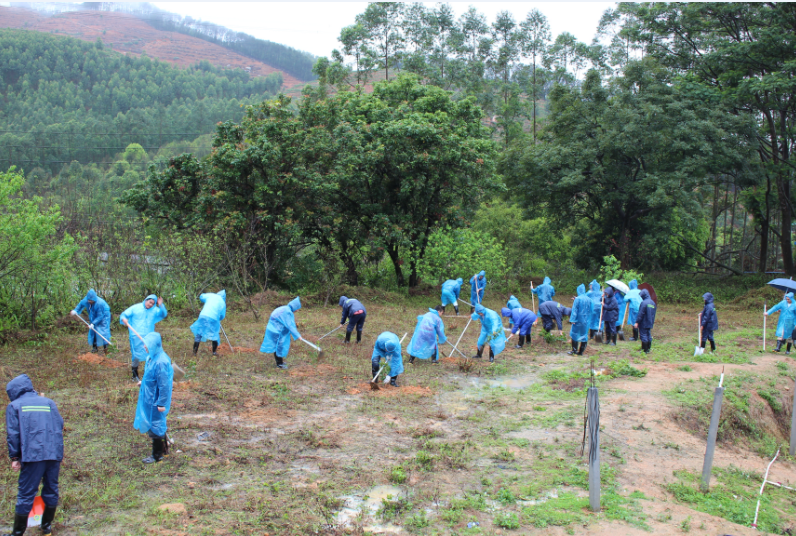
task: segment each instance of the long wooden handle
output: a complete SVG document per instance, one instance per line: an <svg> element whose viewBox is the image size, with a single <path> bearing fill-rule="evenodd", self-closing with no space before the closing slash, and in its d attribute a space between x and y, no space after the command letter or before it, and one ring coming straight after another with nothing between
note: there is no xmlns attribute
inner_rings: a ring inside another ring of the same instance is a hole
<svg viewBox="0 0 796 536"><path fill-rule="evenodd" d="M601 301L601 305L599 321L597 330L600 331L602 328L602 318L604 303L604 295Z"/></svg>
<svg viewBox="0 0 796 536"><path fill-rule="evenodd" d="M624 326L627 318L629 307L629 303L627 303L626 306L623 316L622 325L621 323L622 329Z"/></svg>
<svg viewBox="0 0 796 536"><path fill-rule="evenodd" d="M149 353L149 351L143 338L128 322L126 325L128 328L130 330L140 339L144 347L146 352Z"/></svg>
<svg viewBox="0 0 796 536"><path fill-rule="evenodd" d="M533 291L534 289L532 280L530 283L532 302L532 307L535 311L535 299Z"/></svg>
<svg viewBox="0 0 796 536"><path fill-rule="evenodd" d="M93 327L84 319L80 315L76 315L81 321L89 327L89 329L93 331L101 338L107 343L112 346L112 343L107 339Z"/></svg>

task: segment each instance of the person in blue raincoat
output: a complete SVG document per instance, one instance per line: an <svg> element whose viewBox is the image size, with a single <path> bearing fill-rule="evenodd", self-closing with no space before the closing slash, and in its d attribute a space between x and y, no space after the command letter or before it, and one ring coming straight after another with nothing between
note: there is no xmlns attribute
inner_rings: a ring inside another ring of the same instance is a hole
<svg viewBox="0 0 796 536"><path fill-rule="evenodd" d="M779 320L776 329L777 345L774 351L779 352L783 344L791 335L794 329L794 324L796 320L796 304L794 304L794 295L791 291L784 295L784 299L776 305L768 310L765 314L767 316L777 311L780 312Z"/></svg>
<svg viewBox="0 0 796 536"><path fill-rule="evenodd" d="M140 387L134 424L134 428L143 434L147 434L153 440L152 455L142 461L147 464L160 462L164 455L168 455L167 419L172 399L172 394L174 371L171 359L163 349L161 335L155 331L145 336L145 342L149 351L149 355Z"/></svg>
<svg viewBox="0 0 796 536"><path fill-rule="evenodd" d="M59 499L59 480L60 466L64 456L63 421L55 402L36 393L30 379L25 373L11 380L7 385L6 389L10 402L6 411L6 425L8 452L12 470L20 472L18 480L18 491L12 536L22 536L28 525L29 514L32 509L40 484L42 484L41 496L45 506L40 525L42 535L49 535L52 531L52 525Z"/></svg>
<svg viewBox="0 0 796 536"><path fill-rule="evenodd" d="M374 346L371 362L372 363L371 378L374 378L379 371L380 360L384 358L390 368L389 375L389 384L398 388L397 380L398 376L403 373L404 369L402 359L400 340L398 336L391 332L385 331L379 335Z"/></svg>
<svg viewBox="0 0 796 536"><path fill-rule="evenodd" d="M595 332L600 330L601 326L600 325L603 293L601 287L597 281L593 280L590 284L590 289L586 294L588 298L592 301L592 311L589 323L589 338L593 339Z"/></svg>
<svg viewBox="0 0 796 536"><path fill-rule="evenodd" d="M103 352L107 355L107 346L111 340L110 324L111 322L111 313L107 302L98 296L94 289L90 289L87 294L69 314L76 316L80 315L85 309L88 313L90 327L88 333L88 344L92 346L92 351L96 354L99 345L103 348ZM97 332L102 336L100 337Z"/></svg>
<svg viewBox="0 0 796 536"><path fill-rule="evenodd" d="M571 308L565 307L560 303L550 300L539 305L539 311L543 324L543 329L549 333L555 325L559 331L559 335L562 335L563 325L563 317L571 315Z"/></svg>
<svg viewBox="0 0 796 536"><path fill-rule="evenodd" d="M542 285L532 289L532 292L538 296L539 305L548 301L551 301L555 294L555 288L551 285L551 281L549 277L545 277Z"/></svg>
<svg viewBox="0 0 796 536"><path fill-rule="evenodd" d="M197 320L189 327L194 335L193 355L196 356L201 342L211 341L212 345L212 355L217 357L217 350L220 340L220 322L225 318L226 310L226 293L224 289L216 293L202 293L199 298L204 305Z"/></svg>
<svg viewBox="0 0 796 536"><path fill-rule="evenodd" d="M587 346L593 304L591 299L586 294L585 285L582 284L577 287L577 296L574 301L571 309L570 320L572 327L569 334L571 339L572 349L567 353L571 355L582 355Z"/></svg>
<svg viewBox="0 0 796 536"><path fill-rule="evenodd" d="M295 317L294 313L301 308L300 298L297 297L286 305L278 307L271 313L264 336L263 342L259 351L262 353L274 353L276 366L281 369L287 369L287 365L283 362L289 352L291 341L291 337L295 340L302 338L296 327Z"/></svg>
<svg viewBox="0 0 796 536"><path fill-rule="evenodd" d="M440 315L443 306L439 305L434 309L429 309L428 313L417 317L418 321L407 349L410 364L414 363L415 358L424 359L428 359L433 357L432 364L438 364L439 356L439 344L443 344L447 342L444 325Z"/></svg>
<svg viewBox="0 0 796 536"><path fill-rule="evenodd" d="M449 304L453 305L456 315L459 315L458 301L463 283L463 278L458 278L455 280L448 280L443 283L441 289L441 294L442 314L445 314L446 306Z"/></svg>
<svg viewBox="0 0 796 536"><path fill-rule="evenodd" d="M640 293L637 280L633 279L628 284L630 290L624 297L625 302L629 303L628 314L628 325L633 326L633 336L629 338L629 341L635 341L639 339L638 328L634 326L636 322L636 319L642 299Z"/></svg>
<svg viewBox="0 0 796 536"><path fill-rule="evenodd" d="M714 298L711 292L703 294L704 307L700 315L701 335L700 347L705 349L706 341L710 341L711 348L711 352L714 352L716 348L714 338L714 331L718 329L718 319L716 310L714 304ZM789 353L792 344L788 342L787 353Z"/></svg>
<svg viewBox="0 0 796 536"><path fill-rule="evenodd" d="M489 361L494 362L495 356L500 354L505 348L506 338L501 318L498 313L479 304L475 308L475 313L472 314L471 319L481 322L481 331L477 343L477 354L472 358L482 358L485 344L489 344L490 349L489 356Z"/></svg>
<svg viewBox="0 0 796 536"><path fill-rule="evenodd" d="M518 299L513 295L511 295L508 300L506 306L510 310L522 307ZM509 316L510 327L514 325L514 321ZM530 343L530 338L529 341Z"/></svg>
<svg viewBox="0 0 796 536"><path fill-rule="evenodd" d="M617 302L615 298L615 291L612 287L607 286L603 294L603 313L602 318L604 326L604 344L616 345L616 339L617 335L616 326L619 310Z"/></svg>
<svg viewBox="0 0 796 536"><path fill-rule="evenodd" d="M167 317L167 310L162 299L153 294L146 297L144 301L127 308L120 316L120 324L129 328L129 338L131 354L132 380L141 381L138 372L139 362L147 360L147 350L138 335L142 338L154 331L155 324Z"/></svg>
<svg viewBox="0 0 796 536"><path fill-rule="evenodd" d="M531 334L532 326L536 324L537 320L536 314L531 310L520 307L512 309L505 307L501 311L502 316L509 318L512 324L511 334L513 335L519 332L519 337L518 344L513 347L516 349L522 349L526 339L529 344L531 343Z"/></svg>
<svg viewBox="0 0 796 536"><path fill-rule="evenodd" d="M339 300L339 305L342 309L341 325L345 324L348 319L348 324L346 328L345 344L350 343L351 334L356 327L357 333L356 343L361 343L362 334L367 314L365 307L361 302L355 299L350 299L345 296L341 296Z"/></svg>
<svg viewBox="0 0 796 536"><path fill-rule="evenodd" d="M645 289L641 289L640 294L642 301L639 307L639 312L636 318L635 327L639 329L639 333L642 344L641 350L646 353L650 352L652 340L651 331L654 326L655 317L657 312L655 303L651 298L649 292Z"/></svg>
<svg viewBox="0 0 796 536"><path fill-rule="evenodd" d="M486 272L482 270L477 274L472 277L469 281L471 287L470 302L473 307L471 307L471 313L473 313L475 305L482 303L484 296L487 283Z"/></svg>
<svg viewBox="0 0 796 536"><path fill-rule="evenodd" d="M618 315L617 320L615 325L617 331L622 328L626 315L626 305L623 293L617 289L614 289L614 296L616 300L618 308Z"/></svg>

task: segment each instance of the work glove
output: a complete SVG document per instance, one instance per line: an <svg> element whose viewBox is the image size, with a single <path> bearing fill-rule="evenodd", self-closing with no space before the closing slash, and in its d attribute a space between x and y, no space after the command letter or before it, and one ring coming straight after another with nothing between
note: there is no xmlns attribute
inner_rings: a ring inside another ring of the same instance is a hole
<svg viewBox="0 0 796 536"><path fill-rule="evenodd" d="M385 378L383 382L384 383L389 383L390 380L390 376L385 376Z"/></svg>
<svg viewBox="0 0 796 536"><path fill-rule="evenodd" d="M94 329L94 324L92 323L93 324L89 324L89 328Z"/></svg>
<svg viewBox="0 0 796 536"><path fill-rule="evenodd" d="M77 316L77 312L74 310L73 309L70 313L70 315L75 316Z"/></svg>

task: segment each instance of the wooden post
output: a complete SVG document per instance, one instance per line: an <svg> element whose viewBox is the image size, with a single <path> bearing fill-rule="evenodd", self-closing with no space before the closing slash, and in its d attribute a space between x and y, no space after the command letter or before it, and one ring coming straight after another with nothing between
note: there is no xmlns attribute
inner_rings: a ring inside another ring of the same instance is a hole
<svg viewBox="0 0 796 536"><path fill-rule="evenodd" d="M703 491L709 490L709 485L715 448L717 432L720 416L723 397L723 392L724 388L721 386L723 382L723 372L722 374L719 386L716 388L714 394L714 400L708 434L703 466L701 486Z"/></svg>
<svg viewBox="0 0 796 536"><path fill-rule="evenodd" d="M595 387L589 387L587 395L588 418L589 440L589 474L588 478L589 486L589 500L590 508L595 512L600 512L600 467L599 432L599 406L598 389Z"/></svg>
<svg viewBox="0 0 796 536"><path fill-rule="evenodd" d="M791 456L796 455L796 382L794 382L794 389L793 391L794 395L792 413L791 429L790 438L790 448L789 452Z"/></svg>

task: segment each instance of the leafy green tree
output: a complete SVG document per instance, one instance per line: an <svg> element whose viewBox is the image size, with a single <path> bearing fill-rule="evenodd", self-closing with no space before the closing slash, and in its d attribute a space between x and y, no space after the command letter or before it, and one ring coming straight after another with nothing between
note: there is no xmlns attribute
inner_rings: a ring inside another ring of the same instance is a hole
<svg viewBox="0 0 796 536"><path fill-rule="evenodd" d="M489 279L506 283L507 269L506 251L501 243L491 235L470 229L455 229L446 228L435 231L429 238L427 254L419 263L419 273L425 282L437 285L448 279L462 278L466 283L472 275L484 269Z"/></svg>
<svg viewBox="0 0 796 536"><path fill-rule="evenodd" d="M547 77L539 77L540 69L538 68L544 58L551 39L549 24L545 16L535 8L527 14L526 18L521 24L522 31L520 44L523 56L531 59L530 95L532 103L532 135L534 143L536 142L537 128L537 101L539 97L540 87Z"/></svg>

